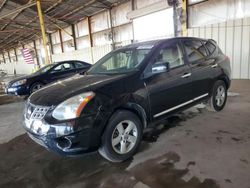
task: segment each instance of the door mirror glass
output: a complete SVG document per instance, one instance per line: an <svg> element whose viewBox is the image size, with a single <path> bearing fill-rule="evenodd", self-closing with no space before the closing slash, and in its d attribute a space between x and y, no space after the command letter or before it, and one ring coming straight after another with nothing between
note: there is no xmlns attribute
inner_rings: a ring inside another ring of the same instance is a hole
<svg viewBox="0 0 250 188"><path fill-rule="evenodd" d="M166 63L162 62L157 62L153 64L152 67L152 73L154 74L166 72L169 70L169 64L167 61Z"/></svg>

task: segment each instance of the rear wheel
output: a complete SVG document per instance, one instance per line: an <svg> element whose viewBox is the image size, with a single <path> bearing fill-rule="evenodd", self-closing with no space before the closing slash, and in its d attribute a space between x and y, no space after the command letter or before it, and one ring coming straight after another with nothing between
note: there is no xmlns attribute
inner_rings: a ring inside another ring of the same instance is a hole
<svg viewBox="0 0 250 188"><path fill-rule="evenodd" d="M142 125L140 120L134 113L127 111L123 110L117 112L111 117L103 135L102 140L102 144L100 148L99 149L99 153L105 158L110 161L115 162L119 162L124 161L132 157L136 152L139 147L142 137Z"/></svg>
<svg viewBox="0 0 250 188"><path fill-rule="evenodd" d="M223 109L226 103L227 99L227 89L224 81L220 80L218 80L214 85L211 96L209 103L209 109L212 111L216 111L214 112L221 111Z"/></svg>
<svg viewBox="0 0 250 188"><path fill-rule="evenodd" d="M30 94L31 94L40 89L45 86L43 85L45 84L39 83L41 82L37 82L33 84L30 89Z"/></svg>

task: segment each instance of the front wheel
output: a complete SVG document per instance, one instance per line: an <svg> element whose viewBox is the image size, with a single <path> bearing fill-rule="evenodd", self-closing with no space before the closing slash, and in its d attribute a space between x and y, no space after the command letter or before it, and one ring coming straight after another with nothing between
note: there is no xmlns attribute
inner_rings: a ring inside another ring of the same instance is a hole
<svg viewBox="0 0 250 188"><path fill-rule="evenodd" d="M139 118L133 113L128 111L123 110L115 112L114 114L109 121L102 138L102 144L100 148L99 147L99 152L103 157L112 162L121 162L126 160L132 157L136 152L139 147L142 137L142 124Z"/></svg>
<svg viewBox="0 0 250 188"><path fill-rule="evenodd" d="M209 103L209 109L216 112L219 111L221 111L224 107L226 103L227 99L227 89L224 81L220 80L218 80L214 85L211 95L211 97Z"/></svg>
<svg viewBox="0 0 250 188"><path fill-rule="evenodd" d="M35 83L31 86L30 90L30 94L31 94L40 89L45 86L43 85L45 84L43 84L39 82L36 83Z"/></svg>

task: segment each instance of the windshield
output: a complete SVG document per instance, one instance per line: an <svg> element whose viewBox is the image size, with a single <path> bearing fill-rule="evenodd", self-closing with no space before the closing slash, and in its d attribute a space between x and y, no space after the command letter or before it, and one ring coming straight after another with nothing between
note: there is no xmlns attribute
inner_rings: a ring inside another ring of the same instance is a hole
<svg viewBox="0 0 250 188"><path fill-rule="evenodd" d="M129 49L124 49L107 54L105 57L100 60L95 64L92 67L88 72L88 74L122 74L126 73L131 72L137 69L137 68L145 58L147 55L151 50L151 48L143 48L137 47L139 48Z"/></svg>
<svg viewBox="0 0 250 188"><path fill-rule="evenodd" d="M45 73L46 72L56 64L50 64L48 65L47 65L43 67L34 73Z"/></svg>

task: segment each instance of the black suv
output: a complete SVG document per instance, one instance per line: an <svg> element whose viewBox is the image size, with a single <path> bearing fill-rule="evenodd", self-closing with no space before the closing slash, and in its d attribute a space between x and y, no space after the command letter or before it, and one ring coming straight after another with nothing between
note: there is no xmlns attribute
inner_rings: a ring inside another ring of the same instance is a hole
<svg viewBox="0 0 250 188"><path fill-rule="evenodd" d="M84 75L78 75L46 87L31 95L27 103L24 116L24 127L32 139L48 149L63 155L75 155L98 150L101 155L110 161L117 162L123 161L134 155L138 148L142 138L143 131L150 126L154 125L159 120L203 101L209 101L211 109L218 111L222 110L226 103L227 97L227 91L230 85L230 65L229 58L223 54L214 41L196 38L173 38L169 39L133 44L111 52L100 60Z"/></svg>
<svg viewBox="0 0 250 188"><path fill-rule="evenodd" d="M91 65L85 62L80 61L76 60L71 60L69 61L64 61L51 64L45 66L40 69L36 72L32 74L16 78L7 83L3 84L5 85L4 89L6 94L23 95L29 95L45 86L45 85L56 81L62 79L72 76L75 74L79 73L83 73L87 71L91 66Z"/></svg>

